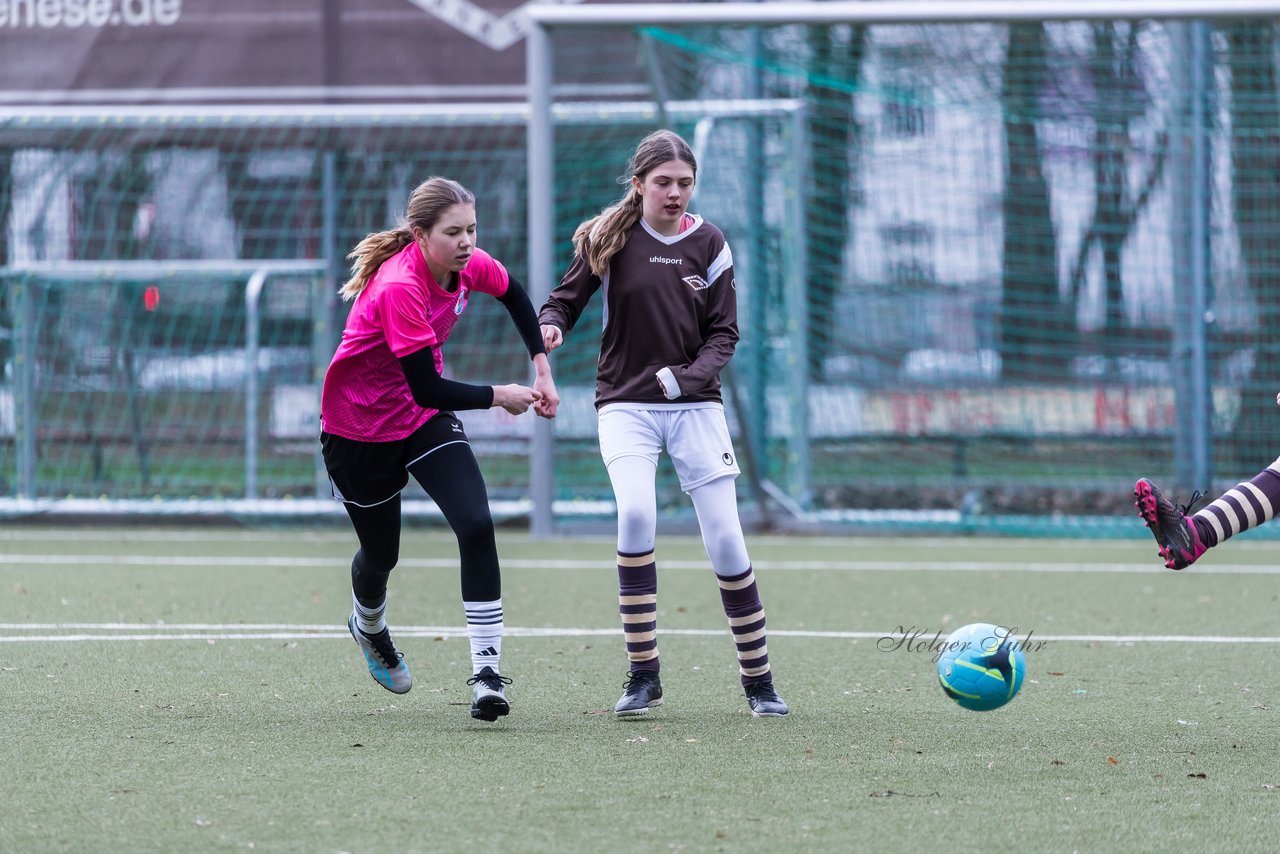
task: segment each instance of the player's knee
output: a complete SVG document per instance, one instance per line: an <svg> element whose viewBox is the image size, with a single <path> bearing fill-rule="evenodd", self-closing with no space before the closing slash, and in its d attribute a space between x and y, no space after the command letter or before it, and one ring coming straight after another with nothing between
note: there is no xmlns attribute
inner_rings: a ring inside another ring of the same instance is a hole
<svg viewBox="0 0 1280 854"><path fill-rule="evenodd" d="M487 510L477 510L452 519L452 525L460 547L465 550L485 547L495 543L495 533L494 524L491 516Z"/></svg>
<svg viewBox="0 0 1280 854"><path fill-rule="evenodd" d="M618 511L618 524L620 530L636 533L640 533L651 530L656 526L656 515L647 508L619 506Z"/></svg>
<svg viewBox="0 0 1280 854"><path fill-rule="evenodd" d="M353 562L353 573L358 576L371 578L384 577L390 573L398 563L399 552L397 547L381 548L362 546Z"/></svg>

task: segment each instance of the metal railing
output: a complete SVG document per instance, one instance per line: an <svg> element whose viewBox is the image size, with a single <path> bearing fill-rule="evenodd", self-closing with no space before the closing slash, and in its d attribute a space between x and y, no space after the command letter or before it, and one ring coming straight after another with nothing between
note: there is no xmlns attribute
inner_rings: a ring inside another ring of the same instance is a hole
<svg viewBox="0 0 1280 854"><path fill-rule="evenodd" d="M38 410L36 406L38 295L42 280L82 282L122 281L139 282L245 277L244 301L246 312L246 375L244 427L244 496L249 499L258 498L260 372L259 368L261 314L259 308L260 298L270 276L312 274L321 282L328 267L324 260L218 261L191 261L47 262L0 267L0 276L16 282L14 293L14 414L17 481L17 496L33 500L38 496L37 469ZM327 325L324 317L315 316L314 333L322 337ZM318 471L316 484L323 482Z"/></svg>

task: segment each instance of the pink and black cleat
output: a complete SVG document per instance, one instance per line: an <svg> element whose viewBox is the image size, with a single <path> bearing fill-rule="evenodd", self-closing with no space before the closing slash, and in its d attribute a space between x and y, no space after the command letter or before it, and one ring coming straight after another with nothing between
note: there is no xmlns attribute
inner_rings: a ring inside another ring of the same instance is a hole
<svg viewBox="0 0 1280 854"><path fill-rule="evenodd" d="M1138 512L1157 541L1159 554L1165 561L1165 567L1178 571L1194 563L1207 549L1200 537L1195 524L1187 515L1190 505L1180 508L1167 498L1157 486L1145 477L1135 483L1134 491ZM1192 504L1197 499L1193 495Z"/></svg>

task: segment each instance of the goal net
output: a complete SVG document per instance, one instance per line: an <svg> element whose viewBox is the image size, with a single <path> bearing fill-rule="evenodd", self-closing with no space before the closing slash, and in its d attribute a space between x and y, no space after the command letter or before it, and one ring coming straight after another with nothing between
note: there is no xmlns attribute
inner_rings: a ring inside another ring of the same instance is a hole
<svg viewBox="0 0 1280 854"><path fill-rule="evenodd" d="M0 513L69 505L136 511L331 512L316 454L319 384L346 311L334 295L348 268L344 256L363 235L395 224L411 186L433 173L456 178L476 192L482 245L543 297L568 265L573 227L619 197L625 164L643 134L666 125L693 143L701 165L693 208L723 229L735 254L741 341L724 387L743 477L738 486L749 521L889 529L1120 535L1131 531L1131 482L1150 475L1176 494L1231 485L1274 460L1274 396L1280 388L1280 249L1275 175L1280 166L1275 0L884 3L535 4L528 7L529 101L513 104L0 108ZM592 404L600 301L553 360L564 404L554 426L492 412L463 414L499 513L554 520L573 512L607 512L611 491L597 452ZM449 342L453 377L481 383L528 380L528 362L500 304L480 300ZM663 513L690 513L667 463L658 472Z"/></svg>
<svg viewBox="0 0 1280 854"><path fill-rule="evenodd" d="M449 175L475 190L485 247L521 275L524 255L524 105L462 105L434 108L420 105L16 108L0 109L0 362L0 492L19 513L55 501L88 513L107 506L121 512L334 512L317 455L319 386L346 313L335 292L350 269L344 256L366 233L396 226L411 188L431 174ZM524 381L529 364L503 310L478 300L449 356L454 377L471 381ZM495 461L491 482L498 500L524 497L528 465L510 449Z"/></svg>
<svg viewBox="0 0 1280 854"><path fill-rule="evenodd" d="M1280 166L1274 3L880 3L539 7L529 45L533 127L552 146L554 270L564 270L571 227L617 196L616 177L637 141L632 128L602 139L536 117L574 101L568 81L643 82L654 104L722 104L744 99L799 105L798 115L724 121L667 114L665 123L700 144L699 189L693 207L725 230L735 256L742 339L734 364L732 417L739 445L751 450L753 470L739 487L763 496L778 515L805 521L969 530L1094 533L1132 530L1132 481L1150 475L1176 491L1207 490L1251 476L1275 458L1274 401L1280 385L1276 166ZM580 343L557 358L562 381L570 387L591 379L596 350Z"/></svg>

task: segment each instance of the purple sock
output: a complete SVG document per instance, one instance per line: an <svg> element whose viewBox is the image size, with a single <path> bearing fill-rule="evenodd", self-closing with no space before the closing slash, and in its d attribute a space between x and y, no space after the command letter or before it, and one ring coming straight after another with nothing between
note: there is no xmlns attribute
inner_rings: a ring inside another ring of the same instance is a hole
<svg viewBox="0 0 1280 854"><path fill-rule="evenodd" d="M765 624L765 615L751 567L736 576L717 576L723 606L734 638L742 683L746 685L772 680L767 651Z"/></svg>
<svg viewBox="0 0 1280 854"><path fill-rule="evenodd" d="M619 587L619 607L630 671L647 670L658 672L660 668L656 636L656 615L657 578L655 554L651 551L643 554L617 553L617 564Z"/></svg>
<svg viewBox="0 0 1280 854"><path fill-rule="evenodd" d="M1228 491L1192 517L1202 541L1211 548L1234 535L1267 522L1274 516L1276 507L1280 505L1280 459L1249 480L1239 484Z"/></svg>

